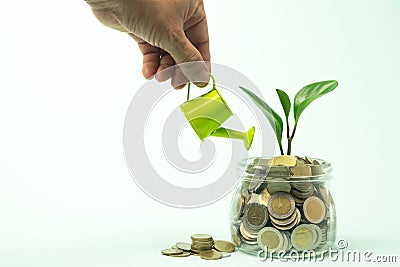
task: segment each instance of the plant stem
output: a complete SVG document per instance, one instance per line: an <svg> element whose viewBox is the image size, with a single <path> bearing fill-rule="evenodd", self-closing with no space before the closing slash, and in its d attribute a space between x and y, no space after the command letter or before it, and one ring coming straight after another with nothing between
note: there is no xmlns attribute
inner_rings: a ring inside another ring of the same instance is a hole
<svg viewBox="0 0 400 267"><path fill-rule="evenodd" d="M292 141L296 131L297 127L297 123L295 123L295 125L293 129L292 133L290 137L288 137L288 144L287 155L290 155L291 153Z"/></svg>
<svg viewBox="0 0 400 267"><path fill-rule="evenodd" d="M290 131L288 118L286 116L286 125L287 139L289 139L289 131Z"/></svg>
<svg viewBox="0 0 400 267"><path fill-rule="evenodd" d="M189 101L190 95L190 88L191 84L192 83L188 82L188 86L187 97L187 101Z"/></svg>
<svg viewBox="0 0 400 267"><path fill-rule="evenodd" d="M290 155L291 147L291 141L289 142L290 137L289 130L290 132L288 117L286 117L286 130L288 142L288 146L287 155Z"/></svg>
<svg viewBox="0 0 400 267"><path fill-rule="evenodd" d="M282 144L279 144L280 151L281 155L284 155Z"/></svg>
<svg viewBox="0 0 400 267"><path fill-rule="evenodd" d="M287 155L290 155L291 153L291 146L292 140L289 136L288 140L288 144Z"/></svg>

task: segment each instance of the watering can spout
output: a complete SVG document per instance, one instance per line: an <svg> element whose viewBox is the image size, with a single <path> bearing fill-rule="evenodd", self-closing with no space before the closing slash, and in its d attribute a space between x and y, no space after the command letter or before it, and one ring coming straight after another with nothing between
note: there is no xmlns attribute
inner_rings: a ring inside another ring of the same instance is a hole
<svg viewBox="0 0 400 267"><path fill-rule="evenodd" d="M212 136L237 139L242 140L243 140L246 150L249 150L251 146L254 136L255 131L255 127L253 126L246 132L240 132L235 130L229 129L224 128L222 127L214 131L211 135Z"/></svg>

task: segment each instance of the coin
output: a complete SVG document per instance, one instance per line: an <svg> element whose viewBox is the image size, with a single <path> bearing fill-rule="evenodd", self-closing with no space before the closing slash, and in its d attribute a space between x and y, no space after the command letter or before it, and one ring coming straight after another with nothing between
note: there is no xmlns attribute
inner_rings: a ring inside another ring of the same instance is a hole
<svg viewBox="0 0 400 267"><path fill-rule="evenodd" d="M311 248L312 249L316 249L321 243L323 236L323 235L322 231L320 227L314 224L309 224L311 225L309 226L314 228L317 235L317 238L314 244Z"/></svg>
<svg viewBox="0 0 400 267"><path fill-rule="evenodd" d="M306 156L303 158L306 160L307 164L312 164L312 160L313 161L310 157Z"/></svg>
<svg viewBox="0 0 400 267"><path fill-rule="evenodd" d="M289 239L289 237L287 233L287 231L281 231L283 239L283 243L281 248L278 249L278 251L287 251L289 249L289 245L291 246Z"/></svg>
<svg viewBox="0 0 400 267"><path fill-rule="evenodd" d="M296 159L296 166L305 166L306 164L306 162L300 159Z"/></svg>
<svg viewBox="0 0 400 267"><path fill-rule="evenodd" d="M176 247L179 249L186 251L190 251L191 249L191 244L184 242L178 242L177 244L176 242Z"/></svg>
<svg viewBox="0 0 400 267"><path fill-rule="evenodd" d="M306 199L303 205L303 210L305 218L310 222L316 224L320 223L325 217L326 213L326 209L325 205L321 199L315 196L313 196Z"/></svg>
<svg viewBox="0 0 400 267"><path fill-rule="evenodd" d="M265 158L255 158L253 162L254 165L265 166L266 166L270 165L271 161L271 159Z"/></svg>
<svg viewBox="0 0 400 267"><path fill-rule="evenodd" d="M313 189L309 191L301 191L297 189L292 189L291 194L292 192L293 196L298 197L296 198L304 199L308 198L312 196L314 192Z"/></svg>
<svg viewBox="0 0 400 267"><path fill-rule="evenodd" d="M215 250L205 250L207 251L203 251L200 253L200 257L203 259L208 260L215 260L220 259L222 258L222 254L219 252Z"/></svg>
<svg viewBox="0 0 400 267"><path fill-rule="evenodd" d="M288 183L286 179L282 178L273 178L267 182L267 189L268 191L271 195L277 192L283 192L290 193L291 189L291 187L290 183Z"/></svg>
<svg viewBox="0 0 400 267"><path fill-rule="evenodd" d="M286 225L275 224L274 221L271 221L273 226L278 229L284 231L289 230L295 227L299 224L301 218L301 214L299 210L296 207L295 218L291 223L290 223Z"/></svg>
<svg viewBox="0 0 400 267"><path fill-rule="evenodd" d="M242 223L240 226L240 232L242 235L244 237L249 240L254 239L257 237L257 233L253 233L246 229L245 223Z"/></svg>
<svg viewBox="0 0 400 267"><path fill-rule="evenodd" d="M220 240L215 242L214 247L215 249L221 252L229 252L229 253L234 251L235 249L235 245L227 241Z"/></svg>
<svg viewBox="0 0 400 267"><path fill-rule="evenodd" d="M175 257L187 257L191 255L191 252L185 251L181 252L183 253L177 254L172 254L168 256Z"/></svg>
<svg viewBox="0 0 400 267"><path fill-rule="evenodd" d="M286 166L295 166L296 164L296 159L294 157L287 155L281 155L273 158L271 164L273 166L281 165Z"/></svg>
<svg viewBox="0 0 400 267"><path fill-rule="evenodd" d="M310 166L312 171L313 176L315 176L323 174L323 171L321 166L319 165L312 165Z"/></svg>
<svg viewBox="0 0 400 267"><path fill-rule="evenodd" d="M259 196L260 197L259 202L265 206L269 205L268 204L268 202L271 196L267 189L265 187L261 192Z"/></svg>
<svg viewBox="0 0 400 267"><path fill-rule="evenodd" d="M242 242L242 246L244 244L251 245L257 245L257 240L256 238L254 239L249 240L243 237L242 240L243 243Z"/></svg>
<svg viewBox="0 0 400 267"><path fill-rule="evenodd" d="M274 249L281 248L283 244L283 236L280 232L280 231L272 227L265 227L259 231L257 238L257 241L260 248L266 251L269 250Z"/></svg>
<svg viewBox="0 0 400 267"><path fill-rule="evenodd" d="M169 255L167 256L179 254L183 253L183 250L179 249L174 249L170 248L172 249L164 249L160 252L164 255Z"/></svg>
<svg viewBox="0 0 400 267"><path fill-rule="evenodd" d="M295 203L293 197L289 194L281 192L276 192L278 193L273 194L270 199L268 203L268 210L270 214L274 217L278 219L283 219L287 218L292 215L295 210Z"/></svg>
<svg viewBox="0 0 400 267"><path fill-rule="evenodd" d="M191 239L194 240L200 240L198 241L205 240L213 240L211 235L207 234L193 234L192 236L191 234Z"/></svg>
<svg viewBox="0 0 400 267"><path fill-rule="evenodd" d="M268 177L285 178L290 176L291 174L289 167L285 166L271 166L268 172L266 172L266 176Z"/></svg>
<svg viewBox="0 0 400 267"><path fill-rule="evenodd" d="M290 167L290 171L291 171L293 175L291 176L298 177L308 177L312 175L312 171L310 166L305 165L303 166L296 166Z"/></svg>
<svg viewBox="0 0 400 267"><path fill-rule="evenodd" d="M294 222L296 222L298 217L301 217L301 214L298 208L295 208L295 212L289 217L285 219L278 219L271 216L270 217L271 222L276 225L283 226L287 226L293 223Z"/></svg>
<svg viewBox="0 0 400 267"><path fill-rule="evenodd" d="M232 226L231 229L231 239L232 241L236 246L240 246L241 244L241 242L238 230L237 228Z"/></svg>
<svg viewBox="0 0 400 267"><path fill-rule="evenodd" d="M267 208L263 205L256 203L252 203L248 205L247 205L245 209L244 219L245 221L251 229L260 229L266 225L268 218L268 213Z"/></svg>
<svg viewBox="0 0 400 267"><path fill-rule="evenodd" d="M312 164L315 165L321 165L319 161L315 159L313 159Z"/></svg>
<svg viewBox="0 0 400 267"><path fill-rule="evenodd" d="M294 248L299 251L308 250L310 250L315 243L317 239L316 233L314 228L309 226L308 224L301 224L294 229L291 235L291 241Z"/></svg>

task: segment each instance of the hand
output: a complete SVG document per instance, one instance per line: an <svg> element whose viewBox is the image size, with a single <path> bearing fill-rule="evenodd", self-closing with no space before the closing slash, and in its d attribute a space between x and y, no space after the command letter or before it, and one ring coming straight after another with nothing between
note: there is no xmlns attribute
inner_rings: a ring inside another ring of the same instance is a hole
<svg viewBox="0 0 400 267"><path fill-rule="evenodd" d="M204 9L203 0L89 0L85 0L91 7L96 18L105 25L112 28L129 34L138 44L143 56L143 74L146 79L150 79L155 76L158 81L164 81L172 77L171 83L176 88L182 88L189 79L199 86L205 86L209 79L210 58L208 30L206 16ZM187 62L199 62L195 64L185 64L186 67L172 68L167 71L161 72L171 66Z"/></svg>

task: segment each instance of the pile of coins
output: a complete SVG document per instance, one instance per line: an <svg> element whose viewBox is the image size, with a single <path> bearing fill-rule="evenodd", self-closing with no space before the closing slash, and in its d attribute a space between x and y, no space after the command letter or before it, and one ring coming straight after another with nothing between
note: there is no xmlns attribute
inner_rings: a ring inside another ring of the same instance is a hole
<svg viewBox="0 0 400 267"><path fill-rule="evenodd" d="M334 206L332 198L323 181L319 183L318 179L310 180L310 177L318 177L324 175L319 161L304 157L283 155L269 159L256 158L253 163L246 166L245 175L241 188L234 199L231 209L231 226L232 240L239 249L249 252L267 248L276 251L288 251L293 248L298 251L309 250L321 250L327 244L328 238L327 232L332 222L330 215L335 213L329 209Z"/></svg>
<svg viewBox="0 0 400 267"><path fill-rule="evenodd" d="M207 260L215 260L223 258L230 257L232 252L234 252L236 247L233 243L226 241L220 240L214 241L211 235L205 234L195 234L190 237L193 243L179 242L177 243L170 248L162 250L161 253L164 255L174 257L187 257L191 255L200 256L200 258Z"/></svg>

